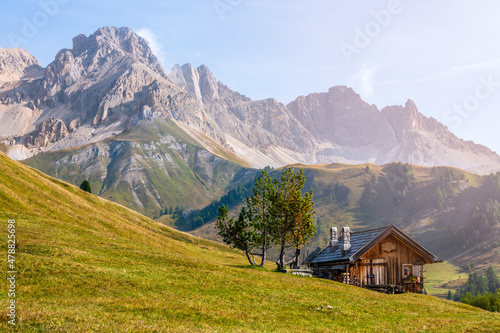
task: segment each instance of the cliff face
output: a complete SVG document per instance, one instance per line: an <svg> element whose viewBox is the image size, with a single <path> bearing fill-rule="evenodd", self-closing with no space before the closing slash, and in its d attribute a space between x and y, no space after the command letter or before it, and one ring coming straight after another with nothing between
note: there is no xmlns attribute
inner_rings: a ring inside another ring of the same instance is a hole
<svg viewBox="0 0 500 333"><path fill-rule="evenodd" d="M204 115L210 124L229 147L242 156L246 155L250 163L257 166L270 165L281 165L303 160L305 156L313 154L314 146L318 144L309 131L301 125L299 121L291 115L286 106L273 99L255 101L237 92L233 91L221 82L216 80L214 76L206 66L195 68L189 63L182 66L175 66L169 75L174 83L185 90L198 101L199 105L205 110Z"/></svg>
<svg viewBox="0 0 500 333"><path fill-rule="evenodd" d="M308 164L337 162L352 163L372 162L382 164L397 160L422 165L448 165L485 172L499 168L500 157L485 147L459 139L435 119L424 117L410 99L405 106L392 106L379 110L363 101L351 88L340 86L331 88L328 92L301 96L287 106L273 99L254 101L219 82L206 66L195 67L190 64L174 67L168 76L146 42L129 28L103 27L90 36L80 35L74 38L72 48L61 50L46 69L41 68L35 58L23 50L0 50L0 143L7 144L10 156L23 158L46 151L52 151L104 140L132 128L141 120L166 119L172 120L189 136L193 138L207 150L220 156L228 154L248 165L259 167L268 165L277 166L299 162Z"/></svg>
<svg viewBox="0 0 500 333"><path fill-rule="evenodd" d="M28 147L33 147L42 148L46 147L50 144L61 140L69 134L68 130L65 124L59 119L51 118L37 125L35 130L28 135L26 139L26 143Z"/></svg>
<svg viewBox="0 0 500 333"><path fill-rule="evenodd" d="M336 158L344 158L349 162L357 161L381 164L398 161L427 166L438 165L449 165L476 171L481 168L485 171L498 168L500 157L486 147L458 138L434 118L428 118L421 114L413 101L408 100L404 106L391 106L378 110L376 106L365 103L351 88L341 86L331 88L328 93L313 94L301 96L287 106L290 111L314 136L317 140L330 143L331 147L319 152L318 159L326 162Z"/></svg>

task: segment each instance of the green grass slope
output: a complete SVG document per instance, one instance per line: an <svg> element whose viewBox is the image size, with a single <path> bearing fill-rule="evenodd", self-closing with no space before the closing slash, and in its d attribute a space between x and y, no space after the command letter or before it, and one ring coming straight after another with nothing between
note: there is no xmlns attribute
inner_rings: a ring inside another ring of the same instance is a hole
<svg viewBox="0 0 500 333"><path fill-rule="evenodd" d="M161 225L131 210L80 190L74 186L52 178L12 160L0 152L0 219L5 225L8 219L16 219L16 268L18 272L16 292L18 323L14 328L7 323L7 281L2 282L0 322L1 331L38 332L133 332L139 331L174 332L216 331L221 332L275 331L288 332L399 331L436 331L451 332L500 330L500 315L461 304L421 295L385 295L325 280L290 276L264 269L248 269L242 254L219 244L197 238ZM7 227L0 232L5 259L7 255ZM7 272L7 260L2 268Z"/></svg>
<svg viewBox="0 0 500 333"><path fill-rule="evenodd" d="M426 285L426 290L429 295L437 296L443 298L447 298L447 293L451 290L453 294L457 288L463 285L467 282L468 274L460 271L456 266L449 262L446 261L437 265L428 265L425 267Z"/></svg>

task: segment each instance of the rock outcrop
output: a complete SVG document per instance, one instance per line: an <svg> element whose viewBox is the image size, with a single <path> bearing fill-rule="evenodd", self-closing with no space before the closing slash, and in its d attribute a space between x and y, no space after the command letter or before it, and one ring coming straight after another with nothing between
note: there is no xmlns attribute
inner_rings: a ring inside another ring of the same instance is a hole
<svg viewBox="0 0 500 333"><path fill-rule="evenodd" d="M67 127L61 119L51 118L37 125L35 130L28 135L26 139L26 143L29 148L38 148L38 149L47 147L50 144L61 140L69 134Z"/></svg>

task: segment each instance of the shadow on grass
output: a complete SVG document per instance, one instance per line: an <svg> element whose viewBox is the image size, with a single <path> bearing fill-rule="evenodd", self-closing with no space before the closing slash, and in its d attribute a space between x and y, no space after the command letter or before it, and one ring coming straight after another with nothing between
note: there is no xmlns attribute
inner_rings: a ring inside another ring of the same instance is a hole
<svg viewBox="0 0 500 333"><path fill-rule="evenodd" d="M276 268L272 269L258 266L257 264L256 266L250 265L229 265L227 266L237 268L250 269L260 271L272 272L279 273L285 273L282 271L280 271Z"/></svg>
<svg viewBox="0 0 500 333"><path fill-rule="evenodd" d="M258 266L252 265L229 265L227 266L238 268L254 269L261 270L269 270L264 268L263 268L257 265Z"/></svg>

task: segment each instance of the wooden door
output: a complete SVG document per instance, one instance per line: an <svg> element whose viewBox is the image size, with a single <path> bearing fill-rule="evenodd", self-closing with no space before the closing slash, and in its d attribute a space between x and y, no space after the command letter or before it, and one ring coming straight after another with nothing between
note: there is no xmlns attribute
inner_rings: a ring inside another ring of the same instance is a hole
<svg viewBox="0 0 500 333"><path fill-rule="evenodd" d="M384 259L373 259L373 266L374 284L377 285L386 285L387 283L387 269L386 260Z"/></svg>
<svg viewBox="0 0 500 333"><path fill-rule="evenodd" d="M387 266L386 259L373 259L369 262L363 262L360 266L360 277L362 286L369 285L387 285Z"/></svg>

